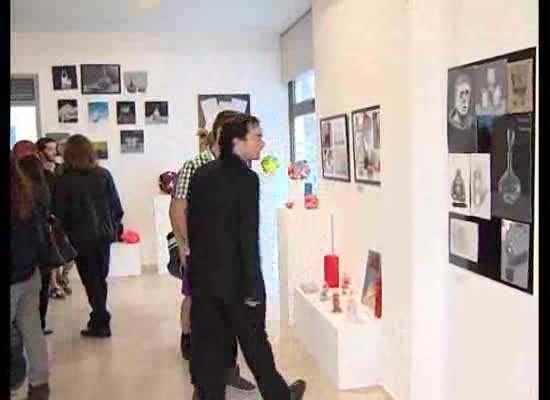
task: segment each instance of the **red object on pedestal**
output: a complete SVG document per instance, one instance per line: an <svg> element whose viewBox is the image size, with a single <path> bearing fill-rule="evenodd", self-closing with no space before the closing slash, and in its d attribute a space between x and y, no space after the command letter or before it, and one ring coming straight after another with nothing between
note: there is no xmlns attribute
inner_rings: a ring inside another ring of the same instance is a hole
<svg viewBox="0 0 550 400"><path fill-rule="evenodd" d="M377 318L381 318L382 308L382 286L381 275L379 275L377 281L376 280L375 292L375 296L376 300L375 305L375 317Z"/></svg>
<svg viewBox="0 0 550 400"><path fill-rule="evenodd" d="M339 288L339 256L332 254L324 256L324 280L327 284L329 288Z"/></svg>

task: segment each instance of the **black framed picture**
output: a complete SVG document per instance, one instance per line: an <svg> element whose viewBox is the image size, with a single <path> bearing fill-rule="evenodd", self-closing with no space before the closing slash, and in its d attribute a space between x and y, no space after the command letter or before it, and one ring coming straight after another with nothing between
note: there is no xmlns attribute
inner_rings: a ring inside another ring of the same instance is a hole
<svg viewBox="0 0 550 400"><path fill-rule="evenodd" d="M140 153L144 153L144 130L123 130L120 132L121 136L121 153L123 154Z"/></svg>
<svg viewBox="0 0 550 400"><path fill-rule="evenodd" d="M54 90L71 90L78 89L77 74L75 65L68 65L66 66L52 66L52 72L53 86Z"/></svg>
<svg viewBox="0 0 550 400"><path fill-rule="evenodd" d="M321 145L321 155L323 178L327 179L348 182L352 181L351 180L349 146L348 117L346 114L342 114L320 119Z"/></svg>
<svg viewBox="0 0 550 400"><path fill-rule="evenodd" d="M381 180L380 174L381 168L381 127L380 123L381 115L380 105L370 107L358 110L352 112L352 128L355 182L377 185L381 185Z"/></svg>
<svg viewBox="0 0 550 400"><path fill-rule="evenodd" d="M129 101L119 101L116 103L117 113L117 124L121 125L124 124L136 124L136 107L135 102Z"/></svg>
<svg viewBox="0 0 550 400"><path fill-rule="evenodd" d="M59 99L57 103L58 103L58 123L78 123L78 101L75 99Z"/></svg>
<svg viewBox="0 0 550 400"><path fill-rule="evenodd" d="M121 86L120 65L112 64L83 64L81 67L81 84L82 94L121 94Z"/></svg>
<svg viewBox="0 0 550 400"><path fill-rule="evenodd" d="M169 114L168 101L149 101L145 103L145 122L147 125L151 125L168 124Z"/></svg>

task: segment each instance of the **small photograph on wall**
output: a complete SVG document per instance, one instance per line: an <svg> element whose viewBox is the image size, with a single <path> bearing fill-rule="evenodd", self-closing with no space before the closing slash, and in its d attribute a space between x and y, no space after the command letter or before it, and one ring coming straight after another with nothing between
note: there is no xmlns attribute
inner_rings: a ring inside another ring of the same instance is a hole
<svg viewBox="0 0 550 400"><path fill-rule="evenodd" d="M109 116L109 106L108 102L88 102L88 118L90 124L96 124L106 122L108 122Z"/></svg>
<svg viewBox="0 0 550 400"><path fill-rule="evenodd" d="M125 154L138 153L144 153L144 130L121 130L121 153Z"/></svg>
<svg viewBox="0 0 550 400"><path fill-rule="evenodd" d="M382 299L381 294L381 255L377 252L369 250L363 288L361 298L361 303L369 308L379 319L381 315L381 303Z"/></svg>
<svg viewBox="0 0 550 400"><path fill-rule="evenodd" d="M530 225L502 219L502 226L501 261L501 280L507 282L527 290L529 286L529 268L530 262L529 258L530 252Z"/></svg>
<svg viewBox="0 0 550 400"><path fill-rule="evenodd" d="M121 88L120 65L108 64L88 64L86 65L81 65L81 85L83 94L121 94Z"/></svg>
<svg viewBox="0 0 550 400"><path fill-rule="evenodd" d="M323 178L328 179L337 180L349 182L351 180L349 156L348 127L347 114L335 116L321 119L322 163Z"/></svg>
<svg viewBox="0 0 550 400"><path fill-rule="evenodd" d="M523 61L512 62L508 64L508 87L509 91L508 98L508 113L524 113L533 111L533 66L534 68L533 59L521 60Z"/></svg>
<svg viewBox="0 0 550 400"><path fill-rule="evenodd" d="M506 113L507 81L507 63L505 59L477 66L475 69L475 108L477 116L488 115L502 115Z"/></svg>
<svg viewBox="0 0 550 400"><path fill-rule="evenodd" d="M78 103L76 99L58 99L58 119L59 123L78 123Z"/></svg>
<svg viewBox="0 0 550 400"><path fill-rule="evenodd" d="M381 165L380 142L381 131L380 130L380 106L377 106L352 112L352 123L355 175L356 182L366 183L379 185L381 183L380 176Z"/></svg>
<svg viewBox="0 0 550 400"><path fill-rule="evenodd" d="M144 94L147 92L148 76L147 71L129 71L124 73L124 84L126 93L131 94Z"/></svg>
<svg viewBox="0 0 550 400"><path fill-rule="evenodd" d="M205 128L210 131L214 121L219 112L226 110L230 110L243 113L250 114L250 94L210 94L208 95L198 95L198 114L199 128Z"/></svg>
<svg viewBox="0 0 550 400"><path fill-rule="evenodd" d="M457 69L449 70L448 77L448 97L447 101L448 113L448 143L449 153L472 153L477 152L477 140L476 119L474 107L474 74L472 68L461 68Z"/></svg>
<svg viewBox="0 0 550 400"><path fill-rule="evenodd" d="M136 109L135 102L120 101L116 103L117 107L117 122L119 125L126 124L136 124Z"/></svg>
<svg viewBox="0 0 550 400"><path fill-rule="evenodd" d="M478 262L479 248L479 227L477 223L454 218L450 218L450 239L449 248L451 254L476 263Z"/></svg>
<svg viewBox="0 0 550 400"><path fill-rule="evenodd" d="M75 64L70 66L53 66L52 68L53 86L54 90L71 90L78 89L77 75Z"/></svg>
<svg viewBox="0 0 550 400"><path fill-rule="evenodd" d="M157 102L145 102L145 120L148 125L168 124L169 113L168 108L168 102L164 101L159 101Z"/></svg>
<svg viewBox="0 0 550 400"><path fill-rule="evenodd" d="M489 220L491 219L491 163L490 154L472 154L470 163L471 185L470 197L471 199L471 215L481 218Z"/></svg>
<svg viewBox="0 0 550 400"><path fill-rule="evenodd" d="M449 154L449 197L450 211L464 215L470 215L470 154Z"/></svg>
<svg viewBox="0 0 550 400"><path fill-rule="evenodd" d="M531 114L516 114L499 117L496 122L494 130L491 136L492 178L492 215L497 217L530 223L532 219L532 145L533 123Z"/></svg>
<svg viewBox="0 0 550 400"><path fill-rule="evenodd" d="M92 142L92 144L96 153L97 159L100 160L107 160L108 158L108 143L105 141L99 141L95 142Z"/></svg>

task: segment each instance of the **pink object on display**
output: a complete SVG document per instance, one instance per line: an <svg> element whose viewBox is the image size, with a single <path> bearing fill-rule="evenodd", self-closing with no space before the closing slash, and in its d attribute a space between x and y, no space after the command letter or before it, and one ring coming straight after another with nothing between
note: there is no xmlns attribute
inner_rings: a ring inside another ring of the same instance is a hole
<svg viewBox="0 0 550 400"><path fill-rule="evenodd" d="M324 260L324 280L330 288L338 288L339 284L339 258L334 252L334 217L335 216L331 215L331 240L332 254L325 255Z"/></svg>
<svg viewBox="0 0 550 400"><path fill-rule="evenodd" d="M129 244L135 244L140 242L140 237L138 233L134 231L129 230L124 232L121 236L121 240Z"/></svg>
<svg viewBox="0 0 550 400"><path fill-rule="evenodd" d="M319 205L319 202L318 197L312 194L306 194L304 198L304 207L307 209L317 209Z"/></svg>
<svg viewBox="0 0 550 400"><path fill-rule="evenodd" d="M294 205L294 203L292 202L289 202L285 203L286 208L288 209L292 209Z"/></svg>

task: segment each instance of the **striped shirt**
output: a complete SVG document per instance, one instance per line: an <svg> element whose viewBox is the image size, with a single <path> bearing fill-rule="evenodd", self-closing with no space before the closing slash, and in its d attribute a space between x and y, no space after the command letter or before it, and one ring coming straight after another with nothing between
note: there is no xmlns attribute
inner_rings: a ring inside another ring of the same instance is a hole
<svg viewBox="0 0 550 400"><path fill-rule="evenodd" d="M173 196L174 199L190 199L190 185L191 179L195 172L203 165L216 159L209 147L197 156L194 158L185 162L177 175L176 185Z"/></svg>

